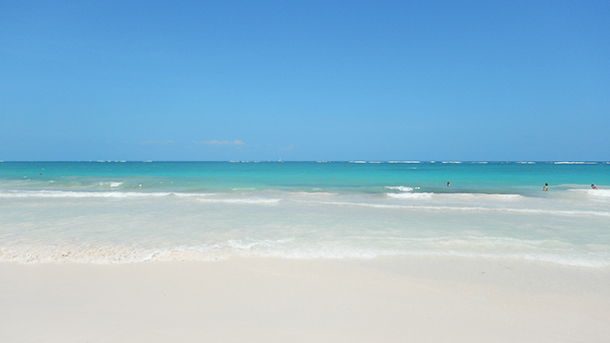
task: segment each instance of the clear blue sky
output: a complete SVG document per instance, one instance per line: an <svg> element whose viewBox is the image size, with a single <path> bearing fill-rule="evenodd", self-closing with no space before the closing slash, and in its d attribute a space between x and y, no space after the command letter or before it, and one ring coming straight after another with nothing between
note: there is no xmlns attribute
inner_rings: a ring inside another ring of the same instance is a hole
<svg viewBox="0 0 610 343"><path fill-rule="evenodd" d="M610 160L610 1L216 1L0 1L0 160L95 160L99 159L206 160L259 159L312 160L391 159L475 160Z"/></svg>

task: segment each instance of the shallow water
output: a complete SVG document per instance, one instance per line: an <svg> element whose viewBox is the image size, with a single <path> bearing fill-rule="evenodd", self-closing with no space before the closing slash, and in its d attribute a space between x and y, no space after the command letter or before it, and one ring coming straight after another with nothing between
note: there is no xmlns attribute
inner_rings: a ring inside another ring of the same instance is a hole
<svg viewBox="0 0 610 343"><path fill-rule="evenodd" d="M587 267L610 266L610 166L606 162L586 163L545 163L491 162L487 163L397 162L369 163L355 162L288 162L284 163L174 162L8 162L0 163L0 260L23 262L74 262L119 263L153 260L211 260L237 256L269 256L289 258L369 258L399 255L445 255L524 259ZM546 181L550 184L550 192L540 190ZM590 190L591 182L597 184L600 189Z"/></svg>

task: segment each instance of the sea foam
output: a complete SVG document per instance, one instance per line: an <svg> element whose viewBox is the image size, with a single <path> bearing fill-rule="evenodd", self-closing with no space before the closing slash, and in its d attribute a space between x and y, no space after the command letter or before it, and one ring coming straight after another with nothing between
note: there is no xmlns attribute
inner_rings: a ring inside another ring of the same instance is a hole
<svg viewBox="0 0 610 343"><path fill-rule="evenodd" d="M411 192L416 189L419 189L419 187L415 187L415 188L407 186L386 186L385 188L390 190L394 190L402 192Z"/></svg>
<svg viewBox="0 0 610 343"><path fill-rule="evenodd" d="M403 193L386 193L387 196L391 198L404 199L433 199L431 198L442 200L500 200L502 201L523 199L524 197L518 194L498 194L476 193L442 193L422 192L414 193L407 192Z"/></svg>
<svg viewBox="0 0 610 343"><path fill-rule="evenodd" d="M84 191L55 191L47 190L33 191L22 190L18 191L0 191L0 198L153 198L174 196L179 197L203 197L211 195L211 193L187 193L165 192L125 192L103 191L96 192Z"/></svg>
<svg viewBox="0 0 610 343"><path fill-rule="evenodd" d="M449 164L429 163L409 167L392 163L416 163L420 161L391 161L363 166L343 162L256 163L192 162L104 163L25 163L9 162L1 165L0 186L0 261L31 263L130 263L154 261L211 261L235 257L318 258L367 258L405 256L464 256L480 258L508 258L582 266L600 266L610 264L610 237L607 229L610 218L608 164L568 170L566 166L544 162L522 168L511 162L489 162L487 167L466 162L458 168ZM548 192L542 192L541 186L545 181L552 185ZM453 187L441 187L450 179ZM601 189L590 189L591 182Z"/></svg>

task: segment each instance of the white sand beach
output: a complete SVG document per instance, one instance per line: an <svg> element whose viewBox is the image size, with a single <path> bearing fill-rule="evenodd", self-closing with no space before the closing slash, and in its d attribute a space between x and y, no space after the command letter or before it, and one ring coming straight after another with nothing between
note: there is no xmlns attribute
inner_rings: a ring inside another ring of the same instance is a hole
<svg viewBox="0 0 610 343"><path fill-rule="evenodd" d="M0 342L346 342L607 342L610 335L610 270L601 268L580 268L535 262L457 258L412 257L364 260L300 260L255 258L208 262L161 262L108 265L80 264L0 264Z"/></svg>
<svg viewBox="0 0 610 343"><path fill-rule="evenodd" d="M586 1L66 1L0 1L0 343L610 343L610 0Z"/></svg>

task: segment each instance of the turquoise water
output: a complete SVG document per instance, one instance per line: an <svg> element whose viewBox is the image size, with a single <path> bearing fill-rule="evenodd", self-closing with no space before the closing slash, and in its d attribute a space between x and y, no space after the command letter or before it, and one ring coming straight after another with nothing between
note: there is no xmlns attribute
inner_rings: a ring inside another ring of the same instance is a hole
<svg viewBox="0 0 610 343"><path fill-rule="evenodd" d="M610 266L610 165L606 162L420 162L410 161L376 162L339 162L8 162L0 163L0 261L35 263L128 263L161 260L212 260L238 257L261 256L287 258L374 258L382 256L466 256L474 258L506 258L591 268ZM542 191L543 183L549 183L549 192ZM593 182L599 189L590 189Z"/></svg>
<svg viewBox="0 0 610 343"><path fill-rule="evenodd" d="M228 191L241 188L298 190L328 190L352 192L384 192L387 185L407 185L419 187L421 191L446 192L502 193L523 192L540 189L545 182L564 189L573 185L586 186L592 183L610 186L610 164L602 162L587 164L556 164L557 162L539 162L527 164L523 162L466 162L462 163L434 162L407 163L309 162L271 162L249 163L213 162L113 162L109 163L87 162L7 162L0 164L0 187L5 190L12 189L103 190L110 186L109 182L122 182L119 188L125 190L152 191L182 191L187 192L210 191ZM451 188L446 187L446 181L451 181Z"/></svg>

